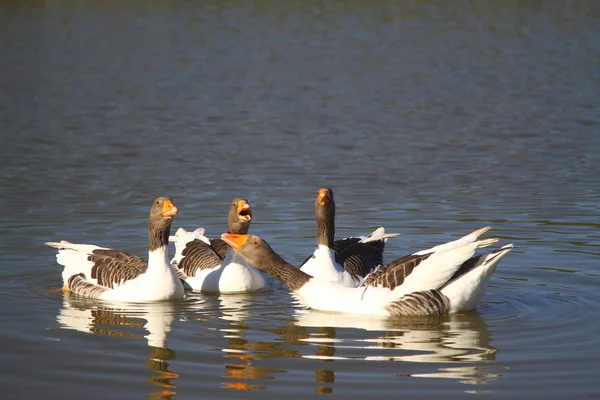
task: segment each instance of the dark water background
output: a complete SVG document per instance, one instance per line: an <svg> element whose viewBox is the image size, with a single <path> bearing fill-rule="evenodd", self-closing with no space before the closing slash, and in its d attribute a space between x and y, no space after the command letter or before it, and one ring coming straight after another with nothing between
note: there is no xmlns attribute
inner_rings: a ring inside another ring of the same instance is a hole
<svg viewBox="0 0 600 400"><path fill-rule="evenodd" d="M3 399L40 398L215 398L312 397L465 398L470 394L496 398L600 398L599 362L600 160L600 4L592 1L377 1L286 2L270 1L152 1L148 2L2 1L0 5L0 305L0 381ZM64 297L60 291L60 269L45 241L63 239L146 253L146 216L153 197L170 194L180 209L173 228L204 226L213 237L224 231L228 202L238 195L249 199L255 212L251 232L264 236L289 261L299 264L314 247L313 200L320 186L334 187L337 205L337 237L366 233L381 225L402 234L386 246L389 259L447 241L489 224L494 235L517 246L501 263L478 310L465 316L390 321L303 311L282 287L272 282L263 293L232 296L191 295L182 301L144 306L112 305Z"/></svg>

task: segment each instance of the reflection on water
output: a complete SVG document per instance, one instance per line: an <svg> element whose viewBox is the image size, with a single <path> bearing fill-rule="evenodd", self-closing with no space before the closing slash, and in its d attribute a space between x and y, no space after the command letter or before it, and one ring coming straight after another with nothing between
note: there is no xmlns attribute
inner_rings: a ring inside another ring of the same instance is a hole
<svg viewBox="0 0 600 400"><path fill-rule="evenodd" d="M179 378L179 374L169 371L169 360L175 359L176 352L166 347L167 337L176 318L174 302L166 302L143 304L115 304L80 298L71 295L65 294L63 298L63 306L57 314L57 321L62 328L76 330L81 332L118 337L134 337L145 338L151 350L147 358L148 369L155 374L148 377L148 382L152 385L162 389L150 392L149 397L159 399L169 398L176 393L173 389L177 387L170 381Z"/></svg>
<svg viewBox="0 0 600 400"><path fill-rule="evenodd" d="M191 315L184 317L186 324L209 323L213 328L201 332L202 337L219 337L219 350L223 352L220 388L241 391L268 390L278 379L294 373L289 360L295 359L316 360L316 363L303 364L302 368L312 370L316 393L332 393L344 384L336 381L341 362L364 363L375 362L402 362L414 364L417 368L406 368L399 363L394 375L399 377L430 378L445 378L469 385L483 385L502 376L493 362L499 350L491 345L490 335L483 319L478 313L440 317L417 317L400 319L372 318L357 315L324 313L295 306L291 317L284 312L272 313L267 309L265 297L274 293L264 293L260 295L252 294L205 296ZM377 367L359 368L376 375ZM486 391L484 387L473 390L464 390L480 393ZM220 334L212 333L215 328Z"/></svg>
<svg viewBox="0 0 600 400"><path fill-rule="evenodd" d="M400 319L368 318L346 314L325 313L313 310L297 312L297 325L317 329L302 340L315 346L314 353L302 357L326 361L345 360L388 361L398 361L420 363L437 363L435 372L411 373L410 376L425 378L451 378L465 384L483 384L500 376L481 367L482 362L495 360L498 350L491 345L488 331L483 320L477 313L473 313L440 317L409 317ZM318 382L335 382L335 373L333 369L316 370L315 376ZM344 336L348 329L360 329L374 334L352 338Z"/></svg>
<svg viewBox="0 0 600 400"><path fill-rule="evenodd" d="M252 381L272 379L272 374L285 372L284 370L262 367L254 365L254 361L277 354L273 343L257 342L251 342L246 338L246 334L250 328L247 321L251 315L248 308L256 294L240 294L236 295L223 295L219 297L222 314L220 318L229 323L227 327L220 329L226 342L223 347L225 373L221 388L245 391L266 389L266 386L252 383Z"/></svg>

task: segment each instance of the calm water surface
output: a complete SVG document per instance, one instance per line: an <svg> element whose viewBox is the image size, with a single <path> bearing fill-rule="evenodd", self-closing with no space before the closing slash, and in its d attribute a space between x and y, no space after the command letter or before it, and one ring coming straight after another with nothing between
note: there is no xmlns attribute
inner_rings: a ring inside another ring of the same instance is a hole
<svg viewBox="0 0 600 400"><path fill-rule="evenodd" d="M495 2L286 2L74 2L50 1L0 2L0 49L2 53L0 104L0 302L0 380L3 398L258 398L269 397L410 398L598 398L600 256L600 7L594 2L561 1ZM228 202L236 196L248 197L255 211L251 231L265 237L287 260L298 264L313 250L315 234L313 204L318 186L333 186L337 198L337 237L366 233L381 225L402 235L387 244L388 259L456 238L488 224L494 235L517 246L500 264L478 309L466 315L438 318L378 319L307 311L293 301L287 289L272 281L261 293L226 296L191 294L181 301L147 305L111 304L63 296L55 252L42 243L62 239L106 246L146 254L146 217L153 197L170 194L180 209L173 228L203 226L212 237L224 232Z"/></svg>

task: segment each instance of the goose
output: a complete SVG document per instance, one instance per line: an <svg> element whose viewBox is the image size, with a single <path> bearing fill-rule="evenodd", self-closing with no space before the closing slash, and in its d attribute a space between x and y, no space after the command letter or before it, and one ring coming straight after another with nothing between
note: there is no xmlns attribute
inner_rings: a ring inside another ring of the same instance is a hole
<svg viewBox="0 0 600 400"><path fill-rule="evenodd" d="M59 242L47 242L46 245L59 249L56 258L58 263L64 266L62 274L63 290L84 297L105 300L136 302L148 302L175 299L184 297L183 285L168 261L168 240L173 217L179 212L170 197L159 197L153 201L148 220L149 253L148 261L136 255L123 251L86 244L76 244L63 240Z"/></svg>
<svg viewBox="0 0 600 400"><path fill-rule="evenodd" d="M265 280L261 273L251 266L222 240L220 238L210 239L204 236L204 229L200 228L190 233L181 227L170 240L175 242L176 254L170 262L184 283L185 288L207 292L232 293L250 292L262 289L265 285ZM232 201L228 215L228 232L236 234L247 234L252 218L252 210L248 200L241 198L237 198Z"/></svg>
<svg viewBox="0 0 600 400"><path fill-rule="evenodd" d="M312 255L308 257L300 267L300 270L314 277L339 283L345 286L356 287L360 285L365 276L372 272L376 267L384 263L383 254L386 239L400 235L396 233L386 233L382 226L367 236L351 237L334 241L335 229L335 204L332 188L319 188L315 202L315 210L317 237L316 241L317 247Z"/></svg>
<svg viewBox="0 0 600 400"><path fill-rule="evenodd" d="M223 240L249 262L253 266L278 280L290 289L301 303L310 308L324 311L384 316L425 315L438 315L453 314L474 309L482 298L489 280L501 258L513 248L512 244L503 246L489 253L473 256L477 248L489 246L498 239L478 240L479 236L491 228L487 227L476 231L458 240L433 248L434 251L422 254L412 254L398 259L378 269L366 278L360 287L354 288L337 283L313 277L288 263L271 248L266 241L257 236L247 235L222 234Z"/></svg>

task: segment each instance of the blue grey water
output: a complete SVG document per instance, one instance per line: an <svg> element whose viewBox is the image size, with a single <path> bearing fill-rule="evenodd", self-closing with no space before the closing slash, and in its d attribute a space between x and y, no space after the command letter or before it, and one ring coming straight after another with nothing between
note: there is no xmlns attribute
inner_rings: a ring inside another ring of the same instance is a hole
<svg viewBox="0 0 600 400"><path fill-rule="evenodd" d="M340 398L463 398L470 395L492 398L599 398L600 312L600 3L582 1L384 1L82 2L33 0L0 2L0 222L0 382L3 399L114 398L299 398L333 396ZM224 232L228 203L236 196L247 197L255 210L251 231L262 236L290 262L298 264L314 249L315 231L313 204L318 187L333 187L337 204L337 237L365 234L381 225L402 235L387 244L388 259L453 239L489 224L493 235L516 246L501 262L477 311L447 318L382 320L307 311L293 301L287 289L272 281L261 293L225 296L191 294L183 300L144 306L114 306L62 295L61 268L45 241L65 239L146 254L146 218L153 197L170 194L180 211L172 227L205 227L211 237Z"/></svg>

